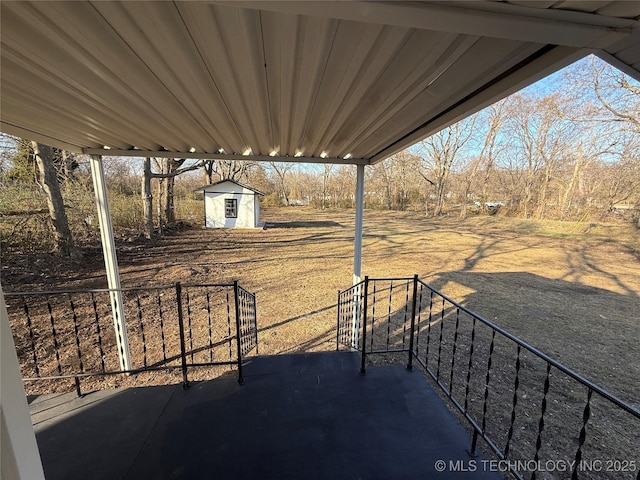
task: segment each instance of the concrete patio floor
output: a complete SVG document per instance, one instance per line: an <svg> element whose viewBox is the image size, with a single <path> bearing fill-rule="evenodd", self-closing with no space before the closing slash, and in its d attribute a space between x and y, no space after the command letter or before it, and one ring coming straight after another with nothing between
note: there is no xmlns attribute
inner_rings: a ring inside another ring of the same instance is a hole
<svg viewBox="0 0 640 480"><path fill-rule="evenodd" d="M500 478L493 472L452 472L449 461L463 465L469 462L470 438L422 376L401 366L370 367L365 376L358 373L358 355L349 351L250 358L245 363L245 385L239 386L233 377L195 383L186 392L180 385L101 391L77 399L74 393L37 397L29 403L47 480L75 479L355 479ZM444 460L446 468L441 472L436 469L438 460Z"/></svg>

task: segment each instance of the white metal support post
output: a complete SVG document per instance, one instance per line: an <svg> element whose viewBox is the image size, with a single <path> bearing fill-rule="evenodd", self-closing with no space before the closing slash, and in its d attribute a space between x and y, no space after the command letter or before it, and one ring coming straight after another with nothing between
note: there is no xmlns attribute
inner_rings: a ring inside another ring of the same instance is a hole
<svg viewBox="0 0 640 480"><path fill-rule="evenodd" d="M359 164L357 167L356 192L356 204L354 246L354 261L353 286L361 282L362 251L363 229L364 199L364 188L365 166ZM352 347L357 348L359 341L359 333L361 310L361 289L359 286L354 293L354 312L352 330Z"/></svg>
<svg viewBox="0 0 640 480"><path fill-rule="evenodd" d="M121 369L127 371L132 369L131 364L129 344L124 313L119 272L112 226L102 159L101 155L90 155L90 162L96 202L99 220L101 239L109 289L115 330Z"/></svg>
<svg viewBox="0 0 640 480"><path fill-rule="evenodd" d="M365 165L357 165L356 194L356 207L355 226L354 249L354 265L353 284L355 285L361 281L362 248L363 230L364 198L364 181Z"/></svg>

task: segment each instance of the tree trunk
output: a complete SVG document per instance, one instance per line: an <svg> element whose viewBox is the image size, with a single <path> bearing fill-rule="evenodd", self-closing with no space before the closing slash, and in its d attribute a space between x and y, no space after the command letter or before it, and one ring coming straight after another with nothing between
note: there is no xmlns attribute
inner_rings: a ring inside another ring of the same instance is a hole
<svg viewBox="0 0 640 480"><path fill-rule="evenodd" d="M164 178L159 178L157 185L157 196L156 194L157 202L157 208L158 230L160 235L162 235L164 229L163 220L163 211L162 207L163 199L163 194L162 196Z"/></svg>
<svg viewBox="0 0 640 480"><path fill-rule="evenodd" d="M526 184L524 191L522 207L523 214L523 218L528 218L529 214L529 206L531 199L532 195L531 193L531 189L532 188L527 185Z"/></svg>
<svg viewBox="0 0 640 480"><path fill-rule="evenodd" d="M72 160L70 156L67 152L63 150L61 153L62 156L63 168L64 181L66 185L67 184L72 174Z"/></svg>
<svg viewBox="0 0 640 480"><path fill-rule="evenodd" d="M151 169L151 159L147 157L144 161L144 167L141 193L142 195L145 238L152 239L154 235L153 214L153 200L151 188L151 180L152 176Z"/></svg>
<svg viewBox="0 0 640 480"><path fill-rule="evenodd" d="M174 192L174 183L175 178L172 176L165 178L164 192L165 198L165 218L168 225L175 222L175 215Z"/></svg>
<svg viewBox="0 0 640 480"><path fill-rule="evenodd" d="M290 203L285 183L285 177L287 173L291 168L291 165L287 164L283 164L280 168L274 162L270 162L271 167L276 173L278 177L279 183L280 192L285 201L285 203L288 207Z"/></svg>
<svg viewBox="0 0 640 480"><path fill-rule="evenodd" d="M324 210L327 206L327 191L329 176L333 167L333 165L329 164L325 164L324 167L323 177L322 198L322 209Z"/></svg>
<svg viewBox="0 0 640 480"><path fill-rule="evenodd" d="M43 188L46 194L48 207L51 220L53 227L57 253L66 256L70 256L73 252L73 243L56 172L53 163L51 148L36 142L32 142L39 174L43 183Z"/></svg>
<svg viewBox="0 0 640 480"><path fill-rule="evenodd" d="M322 198L322 210L326 209L327 186L327 181L326 168L325 166L325 173L323 176Z"/></svg>
<svg viewBox="0 0 640 480"><path fill-rule="evenodd" d="M467 217L467 200L470 194L471 190L471 182L469 181L465 184L465 188L463 192L463 197L461 205L460 218L462 219L466 219Z"/></svg>
<svg viewBox="0 0 640 480"><path fill-rule="evenodd" d="M204 171L205 179L206 184L210 184L214 183L213 177L214 173L215 160L205 160L202 167Z"/></svg>
<svg viewBox="0 0 640 480"><path fill-rule="evenodd" d="M181 159L177 160L173 158L166 158L163 162L163 166L162 173L168 175L165 179L164 187L163 191L165 199L164 204L164 216L166 220L166 224L171 224L175 222L175 210L174 193L175 177L179 174L178 170L185 160L186 159Z"/></svg>
<svg viewBox="0 0 640 480"><path fill-rule="evenodd" d="M444 175L436 179L436 204L434 209L433 216L436 217L442 215L444 208L445 184L444 180L446 177Z"/></svg>
<svg viewBox="0 0 640 480"><path fill-rule="evenodd" d="M545 172L542 181L538 195L536 214L537 219L541 220L544 219L546 210L547 194L548 186L551 179L549 174Z"/></svg>

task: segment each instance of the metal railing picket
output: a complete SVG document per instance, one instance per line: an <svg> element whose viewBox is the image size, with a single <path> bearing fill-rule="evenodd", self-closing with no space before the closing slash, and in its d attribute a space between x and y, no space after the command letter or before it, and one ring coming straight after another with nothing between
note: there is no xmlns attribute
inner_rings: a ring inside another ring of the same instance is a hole
<svg viewBox="0 0 640 480"><path fill-rule="evenodd" d="M176 300L177 304L179 329L180 343L181 368L183 381L182 385L185 390L189 388L186 354L185 343L185 334L182 301L182 288L180 282L175 283Z"/></svg>
<svg viewBox="0 0 640 480"><path fill-rule="evenodd" d="M242 359L258 345L255 295L235 284L183 284L179 283L169 286L138 287L118 289L122 293L131 342L132 368L126 370L119 367L108 300L112 291L108 289L72 289L38 292L6 292L5 296L13 328L24 382L73 379L79 397L81 393L80 378L181 369L183 386L189 386L188 369L195 367L236 366L242 380ZM229 360L220 359L221 353L216 350L229 343ZM203 304L203 314L194 310L198 302ZM230 347L235 340L237 347L235 355ZM175 305L165 299L174 296ZM213 305L214 301L217 309L214 316ZM217 341L212 340L216 329Z"/></svg>

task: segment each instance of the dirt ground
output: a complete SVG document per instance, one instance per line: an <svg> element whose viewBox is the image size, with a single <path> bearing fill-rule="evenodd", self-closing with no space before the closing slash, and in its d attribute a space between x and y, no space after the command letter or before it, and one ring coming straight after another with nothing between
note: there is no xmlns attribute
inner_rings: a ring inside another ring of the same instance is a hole
<svg viewBox="0 0 640 480"><path fill-rule="evenodd" d="M429 219L418 212L365 211L363 273L371 277L408 276L415 274L477 313L503 327L631 403L640 405L640 244L640 232L629 227L609 225L544 223L495 217ZM137 239L118 242L118 255L123 287L169 284L173 282L227 282L237 279L243 287L257 294L260 354L268 354L335 349L336 293L352 284L354 217L353 210L320 210L300 207L262 210L262 220L267 222L265 230L215 230L192 226L167 235L152 243ZM49 254L3 258L2 283L5 292L66 288L106 288L101 249L96 245L82 248L82 257L62 263Z"/></svg>

